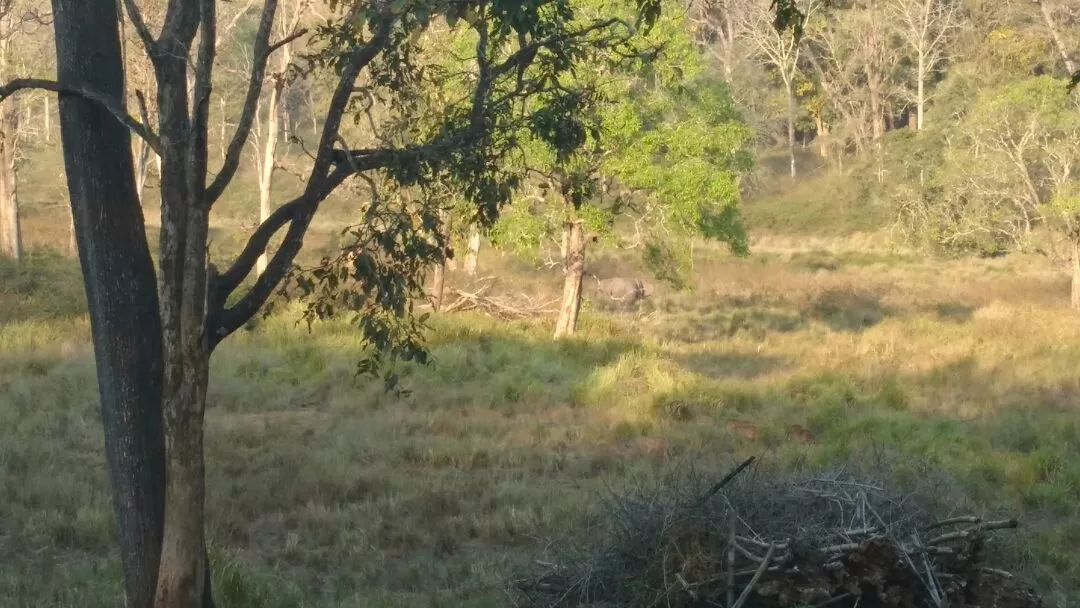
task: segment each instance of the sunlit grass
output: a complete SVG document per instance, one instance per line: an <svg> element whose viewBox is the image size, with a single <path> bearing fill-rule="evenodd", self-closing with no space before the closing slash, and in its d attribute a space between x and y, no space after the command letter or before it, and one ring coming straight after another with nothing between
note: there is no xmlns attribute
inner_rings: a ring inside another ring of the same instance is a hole
<svg viewBox="0 0 1080 608"><path fill-rule="evenodd" d="M585 314L579 337L553 344L551 319L506 323L471 314L435 318L430 340L436 365L401 370L409 395L396 398L354 372L364 347L346 323L317 324L310 333L292 308L230 338L214 356L207 426L210 532L218 593L226 606L503 606L502 577L537 555L552 536L586 538L601 520L597 499L608 489L655 478L679 461L722 472L735 458L756 453L777 466L850 462L878 449L930 460L955 475L956 489L983 507L1021 515L1026 526L1020 547L1038 562L1031 568L1051 600L1080 601L1080 416L1080 316L1068 311L1065 275L1037 260L936 261L898 252L853 253L821 247L800 252L765 243L747 260L733 260L702 246L693 294L661 291L638 315ZM57 256L32 258L21 270L3 266L0 294L0 548L0 598L5 606L114 606L120 596L92 359L81 295L68 284L79 272L73 262ZM638 436L662 436L671 442L674 462L618 449L619 441ZM733 436L724 427L733 418L762 428L757 442ZM805 425L817 436L812 444L790 444L785 435L791 424ZM554 280L539 273L515 278L514 286ZM492 273L502 268L499 256L487 256Z"/></svg>

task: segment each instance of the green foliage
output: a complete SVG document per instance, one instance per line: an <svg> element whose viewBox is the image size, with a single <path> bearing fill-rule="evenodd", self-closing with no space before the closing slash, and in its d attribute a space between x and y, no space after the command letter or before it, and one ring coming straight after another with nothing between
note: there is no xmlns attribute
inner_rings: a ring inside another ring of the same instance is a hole
<svg viewBox="0 0 1080 608"><path fill-rule="evenodd" d="M413 316L412 302L424 296L424 273L431 264L443 260L450 246L444 218L448 215L487 227L492 225L525 182L528 165L520 161L526 148L566 166L598 134L590 109L595 106L595 90L578 81L576 70L615 65L634 54L632 20L648 28L659 16L656 0L640 0L617 13L568 0L493 1L393 0L388 3L331 2L338 18L316 29L317 51L309 55L313 68L345 73L358 53L382 35L388 40L367 67L351 108L357 121L369 121L376 141L394 155L388 167L377 175L363 175L372 197L360 223L345 230L348 244L313 268L297 269L280 290L283 296L298 296L307 303L306 320L328 319L348 311L372 350L359 371L373 373L381 362L428 361L423 341L424 318ZM563 197L578 207L593 195L588 173L572 166L561 183ZM390 366L383 376L391 389L399 380ZM448 30L430 28L436 17L446 22ZM379 120L371 111L370 99L381 107ZM446 44L459 53L447 58Z"/></svg>
<svg viewBox="0 0 1080 608"><path fill-rule="evenodd" d="M1074 193L1079 157L1074 144L1080 134L1080 106L1065 94L1063 80L1043 76L1014 81L983 90L948 135L952 144L943 151L940 164L927 174L926 188L909 190L900 207L900 223L911 237L948 250L993 254L1002 251L1030 247L1034 227L1070 225L1075 211Z"/></svg>
<svg viewBox="0 0 1080 608"><path fill-rule="evenodd" d="M584 144L573 157L553 155L536 145L525 145L524 163L544 178L537 190L550 211L539 210L534 197L517 201L545 219L546 225L533 225L547 235L554 235L566 220L583 219L588 230L606 241L614 241L613 223L618 216L629 216L648 231L640 237L660 248L646 255L648 266L667 278L677 265L686 271L687 263L673 264L674 260L689 260L688 251L675 255L672 248L688 249L690 237L701 236L726 242L737 255L747 253L747 240L738 212L740 176L751 169L754 160L749 150L753 132L742 122L725 84L707 74L705 57L692 41L683 13L675 10L665 11L651 29L630 41L638 53L598 74L581 70L576 81L590 90L584 123ZM627 14L632 6L624 2L608 4ZM564 112L557 105L553 114Z"/></svg>

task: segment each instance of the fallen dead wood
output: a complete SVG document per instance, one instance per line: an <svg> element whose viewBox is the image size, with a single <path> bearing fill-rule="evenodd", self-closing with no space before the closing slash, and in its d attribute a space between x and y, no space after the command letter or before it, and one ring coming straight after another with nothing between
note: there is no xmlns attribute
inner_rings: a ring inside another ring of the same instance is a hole
<svg viewBox="0 0 1080 608"><path fill-rule="evenodd" d="M841 475L794 481L731 483L748 465L748 460L715 484L702 483L689 490L676 488L671 496L652 494L616 500L611 504L613 533L605 545L558 560L548 560L541 572L517 580L510 586L517 605L548 608L576 606L633 607L826 608L835 607L943 608L961 606L995 608L1040 608L1041 597L994 561L990 534L1019 527L1016 519L987 520L974 515L941 517L909 496L894 497L877 484Z"/></svg>
<svg viewBox="0 0 1080 608"><path fill-rule="evenodd" d="M442 312L447 313L470 311L478 311L487 315L504 320L515 320L552 314L557 312L558 299L545 300L525 294L509 295L495 295L491 293L496 282L495 277L486 277L476 281L470 290L451 287L450 291L457 297L444 306Z"/></svg>

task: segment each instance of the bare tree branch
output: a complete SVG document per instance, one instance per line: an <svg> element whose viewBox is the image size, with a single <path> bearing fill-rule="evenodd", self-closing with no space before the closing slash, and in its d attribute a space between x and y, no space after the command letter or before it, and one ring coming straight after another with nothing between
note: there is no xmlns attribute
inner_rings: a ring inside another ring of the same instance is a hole
<svg viewBox="0 0 1080 608"><path fill-rule="evenodd" d="M362 71L383 49L389 40L395 19L387 18L382 19L375 34L370 41L352 52L348 62L342 70L339 81L328 106L314 162L307 183L306 190L313 191L321 189L319 182L326 178L330 168L334 163L334 144L337 139L344 114L354 90L356 81Z"/></svg>
<svg viewBox="0 0 1080 608"><path fill-rule="evenodd" d="M43 90L57 93L77 95L98 104L109 112L119 121L147 143L156 154L161 152L160 140L148 125L143 124L128 114L119 101L110 98L95 91L79 87L61 85L55 81L35 78L18 78L12 80L0 87L0 103L20 90Z"/></svg>
<svg viewBox="0 0 1080 608"><path fill-rule="evenodd" d="M228 146L222 167L206 191L206 204L211 207L219 198L233 178L239 166L241 156L251 131L257 113L258 103L265 77L267 63L271 52L269 41L275 18L278 4L278 0L266 0L253 46L253 61L247 90L240 118L233 136Z"/></svg>
<svg viewBox="0 0 1080 608"><path fill-rule="evenodd" d="M124 7L133 26L142 41L148 55L152 57L158 52L158 46L143 17L140 10L133 0L123 0Z"/></svg>
<svg viewBox="0 0 1080 608"><path fill-rule="evenodd" d="M209 115L209 104L212 85L212 74L217 45L216 40L216 9L215 0L200 0L200 23L201 35L196 59L191 130L188 143L189 147L188 188L204 205L208 204L202 194L206 187L206 171L208 163Z"/></svg>
<svg viewBox="0 0 1080 608"><path fill-rule="evenodd" d="M307 34L309 30L305 29L301 29L292 33L281 40L269 46L269 51L271 54Z"/></svg>
<svg viewBox="0 0 1080 608"><path fill-rule="evenodd" d="M303 242L303 238L322 199L342 183L352 172L352 168L340 166L323 181L324 190L312 196L307 193L277 208L256 230L249 239L244 249L226 272L211 279L209 299L208 339L212 349L218 343L241 326L259 310L273 292L274 288L283 280ZM249 291L233 307L226 307L228 298L255 266L259 258L267 249L270 239L287 225L289 226L280 249L274 254L266 268Z"/></svg>

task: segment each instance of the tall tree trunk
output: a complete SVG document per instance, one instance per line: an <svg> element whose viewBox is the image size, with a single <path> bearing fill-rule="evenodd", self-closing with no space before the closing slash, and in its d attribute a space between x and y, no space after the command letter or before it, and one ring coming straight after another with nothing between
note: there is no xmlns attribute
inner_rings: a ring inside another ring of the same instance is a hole
<svg viewBox="0 0 1080 608"><path fill-rule="evenodd" d="M17 183L17 174L16 159L19 123L19 109L10 101L0 106L0 122L2 126L0 133L0 232L0 252L16 261L20 260L23 254Z"/></svg>
<svg viewBox="0 0 1080 608"><path fill-rule="evenodd" d="M565 270L564 287L560 312L554 335L556 339L569 335L573 335L576 329L581 304L582 284L585 268L586 243L581 220L576 220L568 223L569 242L565 262Z"/></svg>
<svg viewBox="0 0 1080 608"><path fill-rule="evenodd" d="M795 99L791 81L789 78L786 83L787 105L788 148L790 164L790 177L794 180L796 177L795 137L795 129L794 125L796 110Z"/></svg>
<svg viewBox="0 0 1080 608"><path fill-rule="evenodd" d="M22 241L18 198L17 191L16 158L18 142L20 106L13 100L8 100L0 106L0 253L18 261L22 256ZM9 63L12 28L11 20L14 16L10 7L0 19L0 74L7 75L10 71Z"/></svg>
<svg viewBox="0 0 1080 608"><path fill-rule="evenodd" d="M280 105L285 82L283 74L276 75L267 102L267 125L264 148L260 168L259 188L260 196L260 223L265 221L271 213L271 195L274 175L276 168L277 151L281 128L280 113ZM257 261L256 271L259 276L264 272L268 259L268 254L264 252Z"/></svg>
<svg viewBox="0 0 1080 608"><path fill-rule="evenodd" d="M146 239L142 211L136 194L132 158L115 151L131 149L128 131L104 109L77 96L59 94L60 131L78 249L86 289L95 356L108 471L111 487L127 606L142 608L152 605L158 570L164 518L165 447L161 411L163 368L163 346L154 268ZM52 0L59 83L65 86L90 88L113 99L123 99L124 83L115 0Z"/></svg>
<svg viewBox="0 0 1080 608"><path fill-rule="evenodd" d="M158 83L159 127L162 142L160 291L164 362L163 418L167 442L164 532L155 600L155 608L188 608L205 602L209 587L204 525L205 497L205 467L203 445L205 400L208 383L209 344L206 329L206 293L208 277L207 242L209 211L204 200L207 150L205 115L197 112L194 121L189 113L189 95L205 99L209 91L195 91L199 84L188 67L189 41L178 35L173 41L177 56L158 57L155 68ZM201 5L190 3L180 10L198 11Z"/></svg>
<svg viewBox="0 0 1080 608"><path fill-rule="evenodd" d="M882 96L882 82L878 75L868 73L867 83L870 111L872 140L877 145L884 134L885 129Z"/></svg>
<svg viewBox="0 0 1080 608"><path fill-rule="evenodd" d="M475 226L472 230L468 243L468 249L464 263L464 270L470 276L476 276L478 272L478 257L481 244L481 240L479 231Z"/></svg>

